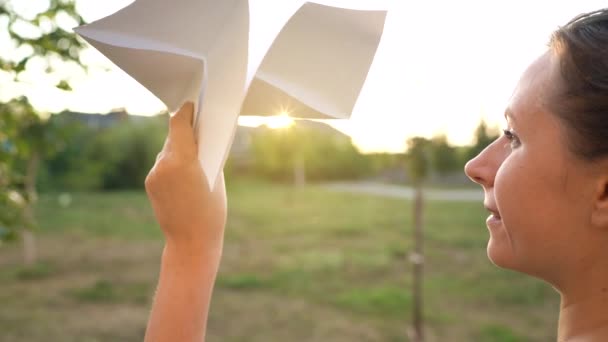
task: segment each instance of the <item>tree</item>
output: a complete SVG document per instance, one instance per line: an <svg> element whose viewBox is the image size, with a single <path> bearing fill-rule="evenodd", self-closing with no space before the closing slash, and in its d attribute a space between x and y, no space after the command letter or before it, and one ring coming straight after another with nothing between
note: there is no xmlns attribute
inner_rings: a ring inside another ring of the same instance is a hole
<svg viewBox="0 0 608 342"><path fill-rule="evenodd" d="M431 148L431 165L433 170L437 172L442 176L443 176L457 170L462 170L458 156L455 148L449 144L445 135L441 135L433 138Z"/></svg>
<svg viewBox="0 0 608 342"><path fill-rule="evenodd" d="M48 7L39 9L36 13L24 13L18 9L25 6L14 6L21 0L0 0L0 18L7 19L7 29L14 46L14 50L29 51L29 53L16 55L11 51L0 52L0 69L12 74L17 82L19 79L19 75L26 70L28 63L36 58L46 63L46 73L54 72L53 61L58 58L65 62L72 62L82 66L79 55L84 43L71 32L63 27L71 25L81 25L85 23L82 17L78 14L73 0L49 0ZM62 80L56 86L62 89L69 89L68 81Z"/></svg>
<svg viewBox="0 0 608 342"><path fill-rule="evenodd" d="M371 167L369 160L359 152L353 144L350 138L327 128L322 124L297 121L291 128L273 129L262 126L256 129L252 135L251 144L251 153L253 170L259 175L276 180L293 180L297 185L309 180L321 180L354 178L369 174Z"/></svg>
<svg viewBox="0 0 608 342"><path fill-rule="evenodd" d="M43 120L29 103L25 96L0 105L0 114L4 118L3 123L11 125L10 135L6 135L5 144L10 147L11 152L2 164L7 175L6 188L6 195L14 205L7 209L13 213L3 224L15 226L20 225L24 248L24 260L26 264L33 264L36 259L36 248L33 230L36 225L34 214L34 206L37 200L36 182L40 164L43 159L52 155L62 147L64 141L61 130L53 125L50 120ZM14 214L16 209L21 213ZM11 203L5 202L6 206ZM13 233L17 232L13 229Z"/></svg>
<svg viewBox="0 0 608 342"><path fill-rule="evenodd" d="M427 139L419 137L414 137L408 140L407 162L408 170L408 175L415 189L413 212L414 224L414 251L410 255L410 260L413 265L413 326L411 339L416 342L420 342L424 341L424 337L422 307L422 289L424 260L423 245L423 216L424 212L423 183L428 177L431 170L431 161L432 143Z"/></svg>
<svg viewBox="0 0 608 342"><path fill-rule="evenodd" d="M432 141L422 137L411 137L407 143L408 149L406 154L408 175L414 187L420 187L429 175L431 170L432 147Z"/></svg>
<svg viewBox="0 0 608 342"><path fill-rule="evenodd" d="M16 121L12 113L2 110L3 105L0 103L0 203L0 241L13 240L16 236L15 227L20 224L21 213L21 209L25 201L19 192L15 190L16 176L14 172L14 157L17 153L17 149L14 142L17 135Z"/></svg>
<svg viewBox="0 0 608 342"><path fill-rule="evenodd" d="M498 136L498 134L489 128L483 119L478 126L475 131L475 137L474 144L470 148L467 153L467 160L474 158L476 156L495 140Z"/></svg>
<svg viewBox="0 0 608 342"><path fill-rule="evenodd" d="M0 125L10 127L14 134L2 137L3 144L11 149L11 153L5 153L0 161L0 169L3 173L4 184L0 189L4 194L0 202L0 212L6 210L14 213L16 206L9 204L18 202L19 197L24 199L20 214L12 216L1 223L7 226L23 226L24 251L26 263L34 263L36 254L36 250L31 228L35 225L33 209L36 198L36 178L41 159L61 143L48 126L48 121L43 120L24 97L3 104L1 110ZM19 77L27 69L30 62L35 61L45 63L45 74L52 74L60 63L70 63L82 66L78 53L85 45L65 26L74 26L85 22L77 12L73 0L49 0L48 6L32 13L25 10L33 8L24 6L21 0L0 0L0 22L6 22L6 29L14 46L12 50L0 51L0 71L10 74L17 83L24 81ZM71 90L67 80L60 80L55 87L64 90ZM22 175L14 167L24 162ZM12 202L7 194L12 194Z"/></svg>

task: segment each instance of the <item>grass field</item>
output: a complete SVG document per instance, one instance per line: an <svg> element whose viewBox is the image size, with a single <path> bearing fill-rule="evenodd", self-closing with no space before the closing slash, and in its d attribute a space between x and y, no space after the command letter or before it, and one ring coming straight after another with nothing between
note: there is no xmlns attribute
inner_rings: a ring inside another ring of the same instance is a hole
<svg viewBox="0 0 608 342"><path fill-rule="evenodd" d="M242 181L229 182L229 216L224 257L212 304L207 341L406 341L411 307L409 252L411 248L411 205L408 201L330 192L314 186L296 189L281 185ZM141 341L157 278L162 239L144 192L74 194L71 206L63 209L53 195L42 196L38 206L40 264L27 268L21 266L20 245L11 244L0 247L0 341ZM425 247L426 251L424 306L428 341L554 341L559 298L552 288L536 280L491 266L485 255L487 232L483 222L486 215L480 203L427 202Z"/></svg>

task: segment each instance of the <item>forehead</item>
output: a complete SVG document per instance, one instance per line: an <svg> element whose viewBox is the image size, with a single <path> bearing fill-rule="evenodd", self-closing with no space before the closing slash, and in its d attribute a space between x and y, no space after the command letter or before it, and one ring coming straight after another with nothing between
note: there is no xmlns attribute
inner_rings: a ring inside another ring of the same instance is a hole
<svg viewBox="0 0 608 342"><path fill-rule="evenodd" d="M512 96L509 107L511 111L517 115L517 113L528 113L546 110L546 101L549 101L550 95L556 92L560 83L559 70L559 61L557 56L549 50L533 62L524 72L517 85Z"/></svg>

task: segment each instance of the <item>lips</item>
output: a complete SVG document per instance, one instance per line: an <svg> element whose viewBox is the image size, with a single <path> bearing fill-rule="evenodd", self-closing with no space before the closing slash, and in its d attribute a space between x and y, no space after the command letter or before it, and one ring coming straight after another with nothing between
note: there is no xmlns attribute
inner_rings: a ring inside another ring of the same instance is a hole
<svg viewBox="0 0 608 342"><path fill-rule="evenodd" d="M484 206L492 215L495 219L501 219L500 213L498 211L494 205L485 205L484 203Z"/></svg>
<svg viewBox="0 0 608 342"><path fill-rule="evenodd" d="M497 219L501 219L501 217L499 213L495 211L491 210L489 210L493 217Z"/></svg>

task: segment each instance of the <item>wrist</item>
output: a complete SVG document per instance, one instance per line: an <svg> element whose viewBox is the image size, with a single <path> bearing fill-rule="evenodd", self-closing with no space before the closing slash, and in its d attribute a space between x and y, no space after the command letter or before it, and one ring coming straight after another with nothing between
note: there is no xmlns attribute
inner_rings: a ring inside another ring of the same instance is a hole
<svg viewBox="0 0 608 342"><path fill-rule="evenodd" d="M163 252L163 259L170 258L180 262L182 264L217 264L218 266L222 255L223 245L223 241L214 241L212 244L209 240L198 242L194 240L187 240L187 241L169 238L167 238L165 244Z"/></svg>

